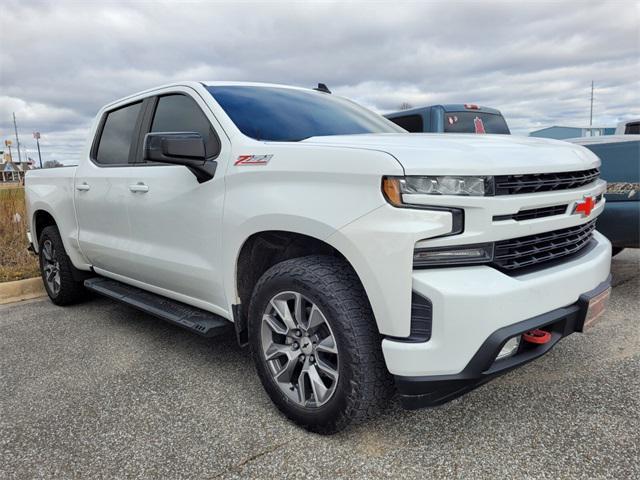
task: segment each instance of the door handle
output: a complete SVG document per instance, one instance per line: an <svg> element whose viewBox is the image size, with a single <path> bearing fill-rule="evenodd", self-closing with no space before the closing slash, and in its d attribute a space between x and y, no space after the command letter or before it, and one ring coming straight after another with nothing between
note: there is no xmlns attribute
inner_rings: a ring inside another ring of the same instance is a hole
<svg viewBox="0 0 640 480"><path fill-rule="evenodd" d="M86 183L78 184L75 188L79 191L88 191L90 190L90 186L85 182Z"/></svg>
<svg viewBox="0 0 640 480"><path fill-rule="evenodd" d="M129 189L131 192L138 193L145 193L149 191L149 187L140 181L139 183L135 184L129 185Z"/></svg>

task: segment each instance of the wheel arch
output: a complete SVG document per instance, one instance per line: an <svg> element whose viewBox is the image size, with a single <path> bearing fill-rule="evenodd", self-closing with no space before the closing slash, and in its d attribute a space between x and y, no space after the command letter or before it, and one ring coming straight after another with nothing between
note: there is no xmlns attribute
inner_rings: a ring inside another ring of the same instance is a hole
<svg viewBox="0 0 640 480"><path fill-rule="evenodd" d="M236 256L234 278L233 276L234 303L232 307L235 326L238 340L241 345L247 345L247 323L249 302L255 286L261 276L272 266L285 260L313 255L323 255L337 257L344 261L356 274L362 283L357 271L347 257L335 247L325 241L314 236L287 230L265 230L255 232L247 237L241 245Z"/></svg>
<svg viewBox="0 0 640 480"><path fill-rule="evenodd" d="M39 242L40 236L44 228L51 226L59 226L54 216L47 210L40 208L35 210L32 216L31 226L31 230L33 233L32 240L35 251L39 251Z"/></svg>
<svg viewBox="0 0 640 480"><path fill-rule="evenodd" d="M86 272L90 270L90 266L86 261L79 250L76 246L75 235L78 229L73 229L71 235L65 237L65 226L49 209L38 206L33 212L31 216L30 229L32 233L31 240L35 254L39 252L39 240L42 232L46 227L53 226L58 228L65 251L72 263L74 274L77 278L85 278Z"/></svg>

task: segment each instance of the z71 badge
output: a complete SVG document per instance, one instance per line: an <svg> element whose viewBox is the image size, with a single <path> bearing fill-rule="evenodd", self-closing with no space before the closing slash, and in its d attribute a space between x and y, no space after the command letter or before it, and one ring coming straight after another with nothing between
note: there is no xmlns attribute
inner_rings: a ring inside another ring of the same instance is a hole
<svg viewBox="0 0 640 480"><path fill-rule="evenodd" d="M267 155L240 155L237 159L234 164L236 166L262 165L266 165L271 159L273 155L269 154Z"/></svg>

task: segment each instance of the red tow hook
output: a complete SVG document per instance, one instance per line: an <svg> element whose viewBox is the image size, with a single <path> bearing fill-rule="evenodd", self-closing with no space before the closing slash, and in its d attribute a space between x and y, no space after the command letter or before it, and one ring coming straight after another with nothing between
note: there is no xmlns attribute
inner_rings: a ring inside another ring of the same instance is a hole
<svg viewBox="0 0 640 480"><path fill-rule="evenodd" d="M529 343L537 344L539 345L548 343L552 339L551 333L540 329L534 329L523 334L522 337L523 340Z"/></svg>

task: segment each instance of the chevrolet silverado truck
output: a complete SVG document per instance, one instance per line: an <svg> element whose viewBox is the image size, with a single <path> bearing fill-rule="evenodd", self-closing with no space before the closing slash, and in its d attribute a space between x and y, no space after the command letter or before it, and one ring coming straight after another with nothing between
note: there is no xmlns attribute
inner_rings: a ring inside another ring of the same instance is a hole
<svg viewBox="0 0 640 480"><path fill-rule="evenodd" d="M26 192L32 249L38 254L46 292L57 306L78 302L89 289L207 337L232 330L239 344L249 346L261 382L273 402L289 418L312 431L329 434L376 414L396 394L406 408L434 406L457 397L499 375L545 354L564 336L581 331L601 315L609 290L611 244L595 230L596 217L604 210L605 182L599 179L599 159L587 149L566 142L501 135L410 134L384 118L347 100L322 91L267 84L222 82L184 82L147 90L104 106L97 115L78 166L27 172ZM556 368L581 368L567 363Z"/></svg>

